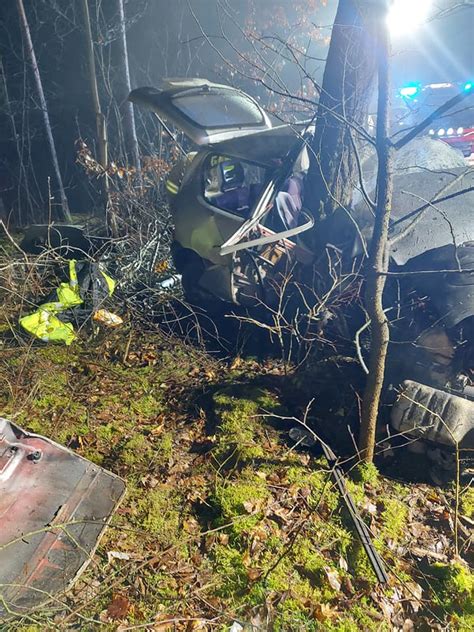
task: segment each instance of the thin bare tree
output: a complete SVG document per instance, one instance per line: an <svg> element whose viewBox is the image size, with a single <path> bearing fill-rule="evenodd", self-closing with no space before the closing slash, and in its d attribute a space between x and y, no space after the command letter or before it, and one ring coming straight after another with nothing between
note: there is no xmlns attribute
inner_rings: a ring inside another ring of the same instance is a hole
<svg viewBox="0 0 474 632"><path fill-rule="evenodd" d="M394 147L389 137L390 129L390 83L389 54L390 48L389 33L384 21L385 12L379 8L377 42L378 74L378 94L376 148L378 159L377 192L374 229L369 254L369 262L366 281L365 303L371 326L372 335L367 379L362 402L361 428L359 440L359 448L362 458L366 461L373 461L377 420L381 394L383 386L387 353L390 333L388 321L383 305L383 296L389 259L388 248L388 234L393 192L393 159Z"/></svg>
<svg viewBox="0 0 474 632"><path fill-rule="evenodd" d="M133 165L140 175L140 162L139 149L136 131L134 113L132 104L127 98L131 90L131 85L128 56L125 14L124 9L123 0L116 0L118 15L119 37L118 36L119 59L119 100L123 114L123 120L126 146L127 152L131 157Z"/></svg>
<svg viewBox="0 0 474 632"><path fill-rule="evenodd" d="M21 226L23 220L29 219L33 219L33 205L28 184L28 179L19 140L20 137L16 123L14 114L11 103L3 61L0 56L0 71L3 93L3 99L6 113L10 123L12 135L18 160L19 176L17 190L18 218L18 222ZM23 195L26 200L27 211L25 217L23 217L22 208Z"/></svg>
<svg viewBox="0 0 474 632"><path fill-rule="evenodd" d="M386 361L390 335L389 323L383 305L383 297L389 264L389 224L392 208L394 154L425 130L433 121L459 104L469 96L470 90L465 90L448 100L417 125L411 128L402 138L395 142L390 137L390 38L386 21L387 4L382 2L376 7L377 19L378 97L376 147L378 162L374 229L370 246L366 281L365 304L371 328L371 343L367 379L362 402L359 448L362 459L366 461L373 461L379 405L384 381Z"/></svg>
<svg viewBox="0 0 474 632"><path fill-rule="evenodd" d="M88 0L82 0L82 4L86 39L88 66L92 97L95 114L98 151L98 160L104 171L104 176L102 182L104 201L107 205L108 191L108 181L106 171L108 164L108 146L107 127L105 117L101 109L98 86L95 59L94 47L88 3Z"/></svg>
<svg viewBox="0 0 474 632"><path fill-rule="evenodd" d="M61 212L59 213L60 219L71 221L71 217L67 198L63 184L53 135L41 78L28 21L23 2L23 0L17 0L17 6L26 53L32 69L37 93L39 100L52 161L61 202Z"/></svg>

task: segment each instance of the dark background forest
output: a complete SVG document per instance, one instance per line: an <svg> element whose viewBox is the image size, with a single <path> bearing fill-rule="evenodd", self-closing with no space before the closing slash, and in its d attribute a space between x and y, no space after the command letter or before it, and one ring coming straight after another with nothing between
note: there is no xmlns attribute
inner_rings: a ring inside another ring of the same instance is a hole
<svg viewBox="0 0 474 632"><path fill-rule="evenodd" d="M289 97L303 95L317 101L317 86L321 80L336 4L317 1L288 3L275 0L244 0L212 2L208 0L129 0L124 5L132 88L144 85L158 85L163 77L203 77L239 86L257 98L271 111L280 98L270 89L283 86ZM77 139L82 138L95 154L95 120L88 72L84 22L79 2L65 3L58 0L33 0L25 5L43 84L64 185L72 212L89 214L97 204L97 192L84 172L76 163ZM48 176L53 196L56 188L46 143L41 111L34 87L30 66L25 56L15 1L8 0L0 5L0 175L1 215L11 224L24 225L32 221L43 221L48 215ZM471 24L451 14L395 44L393 59L393 86L408 82L465 81L472 69ZM116 0L103 0L91 4L90 13L97 65L99 92L108 129L110 159L119 163L127 163L122 120L127 91L120 78L118 44L119 32ZM160 154L162 137L157 125L149 115L135 111L141 155Z"/></svg>

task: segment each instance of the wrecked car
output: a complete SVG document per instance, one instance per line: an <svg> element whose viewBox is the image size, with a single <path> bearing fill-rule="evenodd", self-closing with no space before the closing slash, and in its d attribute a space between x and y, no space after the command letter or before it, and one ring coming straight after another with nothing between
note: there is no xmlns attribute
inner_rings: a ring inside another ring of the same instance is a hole
<svg viewBox="0 0 474 632"><path fill-rule="evenodd" d="M311 133L304 125L275 125L256 100L237 89L200 79L165 80L160 89L145 87L130 92L129 100L154 112L169 132L169 122L183 132L193 146L171 172L167 185L175 228L172 256L183 281L184 291L193 302L209 296L238 305L250 305L267 301L272 282L286 270L309 266L321 253L312 251L304 235L315 224L304 204L304 181L309 164L307 146ZM406 164L403 152L397 157L390 234L390 273L385 298L392 329L386 386L394 385L396 397L391 409L392 428L413 438L423 438L433 449L434 458L440 461L456 447L471 450L474 446L474 267L473 172L467 169L462 155L440 141L427 137L412 142L412 165ZM373 213L362 196L356 193L350 213L342 209L320 226L323 243L335 245L349 267L365 258L373 227ZM376 162L369 157L364 166L368 194L375 191Z"/></svg>
<svg viewBox="0 0 474 632"><path fill-rule="evenodd" d="M139 87L130 94L130 100L154 111L161 118L170 121L185 133L198 150L187 153L172 171L167 183L175 229L172 253L176 268L182 275L183 287L189 298L198 300L205 293L236 304L253 303L263 293L267 278L274 277L292 261L311 262L312 255L303 244L293 239L313 226L313 218L302 206L298 191L306 150L297 140L305 126L279 125L275 127L263 109L251 97L236 89L202 80L167 80L163 90ZM242 240L253 231L259 232L258 240ZM276 200L277 212L268 212ZM257 248L259 260L257 265L253 254Z"/></svg>

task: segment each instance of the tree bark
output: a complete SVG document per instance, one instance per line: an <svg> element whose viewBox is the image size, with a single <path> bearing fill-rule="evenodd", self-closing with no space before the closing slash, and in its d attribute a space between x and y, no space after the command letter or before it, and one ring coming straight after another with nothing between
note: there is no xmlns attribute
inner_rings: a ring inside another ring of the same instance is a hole
<svg viewBox="0 0 474 632"><path fill-rule="evenodd" d="M355 0L339 0L324 73L316 120L316 128L310 152L310 168L305 187L305 204L312 212L316 219L321 219L332 214L340 206L350 206L356 174L356 164L353 143L358 144L361 138L357 130L366 127L368 118L368 109L376 68L372 21L370 16L361 15Z"/></svg>
<svg viewBox="0 0 474 632"><path fill-rule="evenodd" d="M118 40L119 52L119 71L120 81L119 100L123 114L123 118L126 150L130 157L133 165L136 169L139 176L141 169L138 142L136 132L134 112L132 103L128 99L131 88L125 22L125 15L124 11L123 0L116 0L119 19L119 36Z"/></svg>
<svg viewBox="0 0 474 632"><path fill-rule="evenodd" d="M17 0L17 6L20 19L20 23L28 58L31 65L41 109L47 138L56 179L61 201L61 209L60 218L72 222L67 197L64 189L53 136L45 97L42 84L41 77L36 57L26 14L22 0Z"/></svg>
<svg viewBox="0 0 474 632"><path fill-rule="evenodd" d="M108 147L107 128L105 118L101 110L97 79L95 60L94 47L89 13L88 0L82 0L83 13L86 38L87 51L89 74L93 104L95 114L99 163L104 168L104 173L102 185L105 205L107 205L108 197L108 182L106 170L108 165Z"/></svg>
<svg viewBox="0 0 474 632"><path fill-rule="evenodd" d="M388 233L392 202L393 182L393 157L394 149L389 137L390 85L389 60L390 45L388 31L384 22L385 13L381 12L379 20L378 55L378 96L376 145L378 161L376 210L373 234L369 254L365 303L368 315L370 319L372 336L367 379L362 402L361 425L359 440L359 450L364 461L372 462L374 454L377 419L385 371L385 366L389 340L389 325L383 307L383 296L388 266Z"/></svg>

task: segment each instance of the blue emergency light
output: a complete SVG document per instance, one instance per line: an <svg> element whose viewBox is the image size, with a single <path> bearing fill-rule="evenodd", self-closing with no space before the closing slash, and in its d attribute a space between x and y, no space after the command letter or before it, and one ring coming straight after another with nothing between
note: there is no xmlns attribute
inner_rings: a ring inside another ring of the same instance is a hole
<svg viewBox="0 0 474 632"><path fill-rule="evenodd" d="M413 84L408 84L400 89L400 94L402 97L411 98L415 97L418 93L420 89L419 84L415 84L411 83Z"/></svg>
<svg viewBox="0 0 474 632"><path fill-rule="evenodd" d="M473 81L468 81L464 84L463 89L465 92L469 91L473 88L474 84Z"/></svg>

